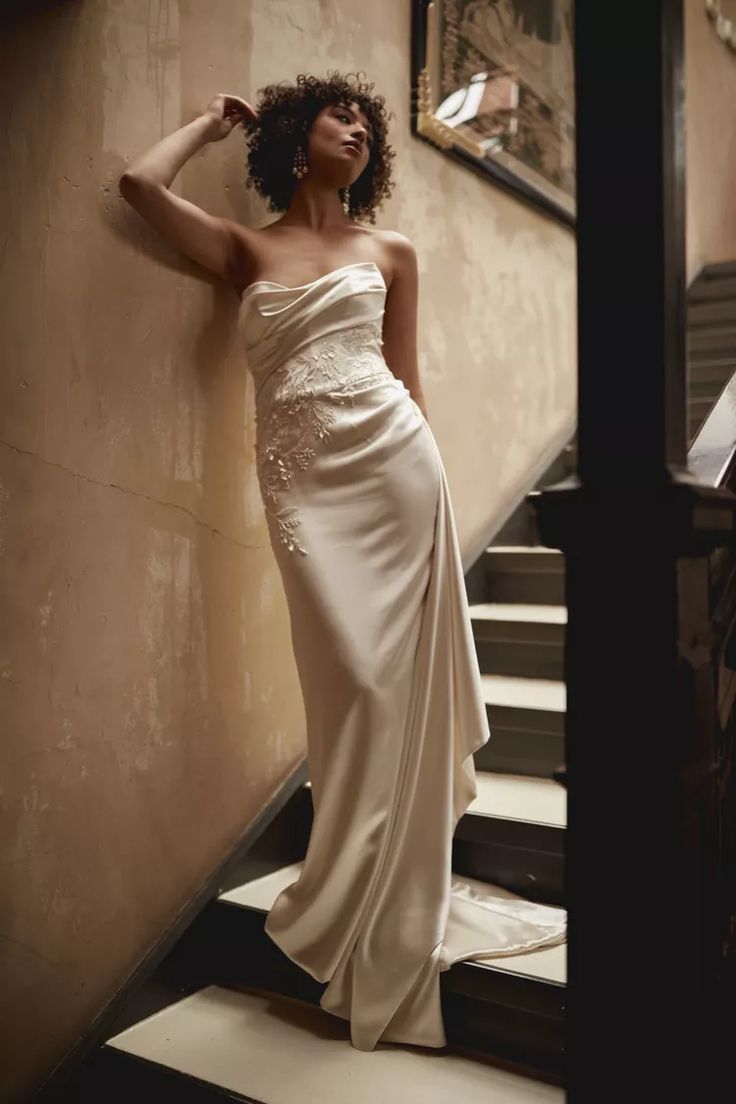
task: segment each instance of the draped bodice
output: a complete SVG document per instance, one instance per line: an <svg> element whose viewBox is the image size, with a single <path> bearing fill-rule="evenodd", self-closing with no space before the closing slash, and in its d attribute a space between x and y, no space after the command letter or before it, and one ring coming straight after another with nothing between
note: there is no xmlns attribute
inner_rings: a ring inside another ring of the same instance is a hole
<svg viewBox="0 0 736 1104"><path fill-rule="evenodd" d="M382 357L382 325L387 291L380 269L373 261L344 265L307 284L291 287L266 280L257 281L246 288L241 298L239 325L243 337L249 368L255 380L257 406L262 406L267 396L270 404L275 397L296 397L301 387L313 395L354 383L367 374L391 372Z"/></svg>

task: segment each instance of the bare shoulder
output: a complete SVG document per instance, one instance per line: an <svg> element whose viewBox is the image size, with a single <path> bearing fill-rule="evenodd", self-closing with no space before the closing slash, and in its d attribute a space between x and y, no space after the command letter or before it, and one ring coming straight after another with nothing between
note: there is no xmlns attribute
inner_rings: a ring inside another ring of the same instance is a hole
<svg viewBox="0 0 736 1104"><path fill-rule="evenodd" d="M411 284L417 280L417 256L416 249L412 241L404 234L395 230L387 230L382 232L383 236L383 243L391 276L391 283Z"/></svg>
<svg viewBox="0 0 736 1104"><path fill-rule="evenodd" d="M384 262L382 266L389 276L391 282L398 278L411 278L416 279L417 269L417 256L416 249L412 241L404 234L396 230L382 229L373 231L380 252Z"/></svg>

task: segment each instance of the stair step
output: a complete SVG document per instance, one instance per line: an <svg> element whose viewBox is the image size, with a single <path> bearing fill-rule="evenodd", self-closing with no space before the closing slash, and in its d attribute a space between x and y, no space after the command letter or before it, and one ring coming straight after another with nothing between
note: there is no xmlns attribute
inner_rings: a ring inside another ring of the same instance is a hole
<svg viewBox="0 0 736 1104"><path fill-rule="evenodd" d="M470 606L471 620L476 620L480 623L493 623L498 622L520 624L549 624L564 625L567 621L567 610L565 606L559 606L543 604L515 603L478 603Z"/></svg>
<svg viewBox="0 0 736 1104"><path fill-rule="evenodd" d="M693 396L688 399L688 414L691 418L697 416L704 417L712 408L719 395L711 395L702 396Z"/></svg>
<svg viewBox="0 0 736 1104"><path fill-rule="evenodd" d="M687 324L692 333L700 327L718 325L732 325L736 323L736 297L722 297L716 298L711 298L706 301L693 302L687 309Z"/></svg>
<svg viewBox="0 0 736 1104"><path fill-rule="evenodd" d="M477 770L477 796L457 825L453 841L452 868L456 873L505 888L536 901L561 906L564 902L564 860L566 813L566 789L550 778L535 778L521 775L499 774Z"/></svg>
<svg viewBox="0 0 736 1104"><path fill-rule="evenodd" d="M530 1101L547 1104L564 1101L563 1090L462 1054L390 1044L367 1054L349 1045L349 1023L299 1000L209 985L109 1039L101 1060L116 1075L110 1086L117 1102L137 1091L143 1100L176 1100L182 1104L197 1101L246 1101L267 1104L375 1104L376 1099L400 1100L405 1104L442 1104L451 1099L462 1099L466 1103L524 1104ZM106 1092L99 1098L112 1102L113 1096Z"/></svg>
<svg viewBox="0 0 736 1104"><path fill-rule="evenodd" d="M563 716L566 709L566 684L560 680L532 679L484 674L481 677L484 699L488 706L494 709L508 709L533 714Z"/></svg>
<svg viewBox="0 0 736 1104"><path fill-rule="evenodd" d="M733 373L730 373L723 373L721 377L716 379L705 379L691 376L688 382L688 404L694 401L708 401L713 405Z"/></svg>
<svg viewBox="0 0 736 1104"><path fill-rule="evenodd" d="M730 299L736 300L736 271L732 274L726 274L710 278L699 278L688 292L688 301L692 303L708 302L717 300Z"/></svg>
<svg viewBox="0 0 736 1104"><path fill-rule="evenodd" d="M736 350L736 326L724 324L698 328L688 333L688 351L691 356L706 353L710 359L716 350L723 354L733 355Z"/></svg>
<svg viewBox="0 0 736 1104"><path fill-rule="evenodd" d="M549 778L489 772L477 769L477 796L459 822L454 835L452 869L457 873L505 888L539 902L561 906L564 902L563 877L567 794L564 787ZM302 852L305 853L313 815L311 784L307 781L301 788L305 808L302 820L305 830Z"/></svg>
<svg viewBox="0 0 736 1104"><path fill-rule="evenodd" d="M566 788L547 779L494 774L490 772L478 771L476 775L477 796L469 806L464 819L474 815L546 825L561 829L566 827ZM305 791L311 791L311 781L305 781L304 786Z"/></svg>
<svg viewBox="0 0 736 1104"><path fill-rule="evenodd" d="M708 387L719 392L730 380L736 371L736 358L706 360L689 363L688 396L695 396L698 388Z"/></svg>
<svg viewBox="0 0 736 1104"><path fill-rule="evenodd" d="M478 770L516 775L552 778L554 771L564 763L565 751L564 737L566 702L566 687L564 681L483 674L480 679L492 738L475 754L475 764Z"/></svg>
<svg viewBox="0 0 736 1104"><path fill-rule="evenodd" d="M508 545L528 547L537 545L540 539L536 514L526 496L517 506L496 535L496 543L500 545ZM483 570L483 562L481 557L475 564Z"/></svg>
<svg viewBox="0 0 736 1104"><path fill-rule="evenodd" d="M515 821L547 825L562 829L566 828L566 788L555 782L547 779L494 774L487 772L477 771L477 796L469 807L465 817L474 814L491 818L501 818Z"/></svg>
<svg viewBox="0 0 736 1104"><path fill-rule="evenodd" d="M485 597L488 602L564 606L565 574L565 560L562 551L541 545L524 546L492 545L486 549L484 560L486 576Z"/></svg>
<svg viewBox="0 0 736 1104"><path fill-rule="evenodd" d="M732 277L736 277L736 261L728 261L726 262L711 263L705 266L703 271L698 278L700 280L705 280L709 281Z"/></svg>
<svg viewBox="0 0 736 1104"><path fill-rule="evenodd" d="M561 945L525 954L456 962L440 975L441 997L448 1042L524 1064L526 1070L556 1075L560 1073L566 976L566 947ZM282 953L264 930L265 918L278 894L299 876L302 866L301 860L223 892L209 909L207 922L199 935L203 945L219 947L219 984L255 987L317 1004L326 985L313 979Z"/></svg>
<svg viewBox="0 0 736 1104"><path fill-rule="evenodd" d="M538 678L559 679L564 676L564 644L567 615L566 606L546 604L496 602L474 604L469 607L477 657L481 672Z"/></svg>

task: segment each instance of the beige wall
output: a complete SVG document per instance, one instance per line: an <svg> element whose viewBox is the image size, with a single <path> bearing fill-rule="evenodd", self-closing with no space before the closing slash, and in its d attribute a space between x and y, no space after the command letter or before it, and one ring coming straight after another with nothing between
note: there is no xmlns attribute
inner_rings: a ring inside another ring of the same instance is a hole
<svg viewBox="0 0 736 1104"><path fill-rule="evenodd" d="M5 127L3 263L0 273L5 353L1 400L0 543L3 558L2 713L2 900L0 1049L6 1052L2 1101L23 1101L109 999L301 758L304 750L303 718L280 580L268 542L252 460L254 425L252 389L238 345L234 295L170 250L117 195L118 177L131 156L194 116L219 89L251 96L266 81L334 67L366 70L394 109L397 188L379 224L399 228L415 241L421 261L420 363L432 422L448 471L464 551L524 488L527 472L572 416L575 396L573 237L409 134L409 1L368 5L359 0L293 0L286 2L100 0L51 6L4 36L1 71ZM259 224L270 218L245 189L242 139L234 137L193 158L174 187L211 211Z"/></svg>
<svg viewBox="0 0 736 1104"><path fill-rule="evenodd" d="M713 24L706 13L705 0L685 0L686 80L687 246L688 279L693 279L704 263L736 260L736 54L717 37ZM736 0L720 0L723 13L736 22Z"/></svg>

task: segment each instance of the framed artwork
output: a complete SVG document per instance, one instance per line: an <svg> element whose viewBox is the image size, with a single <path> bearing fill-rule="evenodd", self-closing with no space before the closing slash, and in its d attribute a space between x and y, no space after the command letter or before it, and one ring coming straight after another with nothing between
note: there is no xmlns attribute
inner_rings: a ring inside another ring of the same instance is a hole
<svg viewBox="0 0 736 1104"><path fill-rule="evenodd" d="M575 224L575 128L573 33L573 0L414 0L412 27L412 132L526 201L570 226Z"/></svg>

